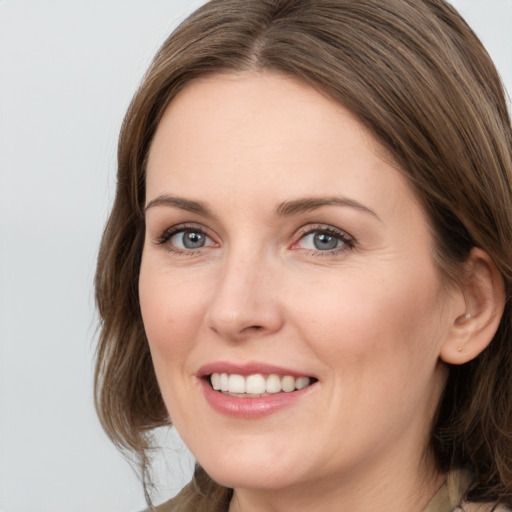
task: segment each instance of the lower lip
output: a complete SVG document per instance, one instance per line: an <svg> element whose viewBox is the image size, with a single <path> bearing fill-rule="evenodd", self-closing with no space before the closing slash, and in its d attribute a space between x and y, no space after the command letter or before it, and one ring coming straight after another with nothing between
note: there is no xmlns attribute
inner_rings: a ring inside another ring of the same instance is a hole
<svg viewBox="0 0 512 512"><path fill-rule="evenodd" d="M311 391L315 384L310 385L302 389L291 392L281 392L263 397L253 398L233 397L213 389L206 380L201 379L202 386L205 398L211 407L218 412L224 415L241 418L250 419L254 419L270 415L294 404L301 399Z"/></svg>

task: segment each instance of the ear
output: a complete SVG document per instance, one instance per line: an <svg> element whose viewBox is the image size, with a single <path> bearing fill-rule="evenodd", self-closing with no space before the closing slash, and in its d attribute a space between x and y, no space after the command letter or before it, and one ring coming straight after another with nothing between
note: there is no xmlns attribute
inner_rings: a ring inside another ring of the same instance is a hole
<svg viewBox="0 0 512 512"><path fill-rule="evenodd" d="M505 289L503 279L495 264L486 252L478 248L473 248L465 265L464 283L461 291L465 301L465 311L456 311L451 328L450 335L446 337L441 348L440 356L443 361L452 364L463 364L475 358L488 346L497 330L502 316L505 302Z"/></svg>

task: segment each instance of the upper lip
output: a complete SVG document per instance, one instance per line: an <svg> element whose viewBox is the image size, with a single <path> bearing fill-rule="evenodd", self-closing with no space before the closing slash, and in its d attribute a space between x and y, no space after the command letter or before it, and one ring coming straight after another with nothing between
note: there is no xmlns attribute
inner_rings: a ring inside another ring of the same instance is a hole
<svg viewBox="0 0 512 512"><path fill-rule="evenodd" d="M236 374L244 376L255 374L276 374L282 376L287 376L300 377L304 376L309 377L313 377L312 375L306 372L299 371L262 362L255 362L237 363L225 361L216 361L205 365L200 368L197 373L198 377L203 378L214 373L221 373Z"/></svg>

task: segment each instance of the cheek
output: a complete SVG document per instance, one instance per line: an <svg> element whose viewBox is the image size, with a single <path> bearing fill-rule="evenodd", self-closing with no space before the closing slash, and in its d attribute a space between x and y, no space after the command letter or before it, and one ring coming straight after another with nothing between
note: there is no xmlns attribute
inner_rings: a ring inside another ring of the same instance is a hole
<svg viewBox="0 0 512 512"><path fill-rule="evenodd" d="M439 334L436 327L440 325L440 313L436 275L429 271L422 277L418 277L416 272L396 272L396 277L389 268L384 280L368 273L364 277L357 275L352 279L345 279L334 286L311 285L308 293L294 293L289 304L295 304L294 317L317 353L322 353L322 358L336 362L350 358L359 364L361 360L406 359L413 363L421 358L430 357L434 361L437 357L435 350Z"/></svg>
<svg viewBox="0 0 512 512"><path fill-rule="evenodd" d="M146 333L157 373L162 364L172 364L180 361L180 357L189 352L192 348L206 308L205 297L205 291L195 279L183 279L162 269L148 261L143 259L139 281L139 292L141 312Z"/></svg>
<svg viewBox="0 0 512 512"><path fill-rule="evenodd" d="M378 418L382 428L398 432L403 426L403 422L412 421L414 417L431 418L438 395L440 379L438 372L438 345L441 335L440 320L442 316L439 305L435 280L421 279L421 283L411 275L409 279L398 281L389 273L390 279L372 286L371 282L357 281L345 281L340 289L313 293L299 306L295 318L314 353L314 357L326 363L329 369L330 401L350 409L354 414L347 419L343 416L339 422L347 421L347 428L366 432L368 436L373 435L371 425L363 428L356 422L363 418Z"/></svg>
<svg viewBox="0 0 512 512"><path fill-rule="evenodd" d="M183 403L188 403L187 399L194 391L191 387L193 380L189 378L195 369L189 367L190 355L197 345L198 333L204 313L204 290L192 279L181 279L175 274L162 269L162 264L152 265L148 258L142 262L139 283L139 292L141 312L157 380L167 409L174 424L193 424L193 408L183 407Z"/></svg>

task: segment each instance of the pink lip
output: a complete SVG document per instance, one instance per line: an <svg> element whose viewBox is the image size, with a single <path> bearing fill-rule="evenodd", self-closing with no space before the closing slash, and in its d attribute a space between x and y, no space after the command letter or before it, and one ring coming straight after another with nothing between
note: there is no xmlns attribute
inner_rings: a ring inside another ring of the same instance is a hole
<svg viewBox="0 0 512 512"><path fill-rule="evenodd" d="M236 374L244 376L258 373L266 375L275 374L282 376L289 375L295 377L299 377L303 376L314 377L311 375L293 370L264 363L254 362L240 364L221 361L219 361L202 366L197 373L197 376L202 378L213 373L221 373Z"/></svg>
<svg viewBox="0 0 512 512"><path fill-rule="evenodd" d="M212 408L223 415L245 419L255 419L270 415L294 404L308 395L316 386L316 382L300 390L276 393L263 397L254 398L234 397L212 389L207 377L213 373L222 373L237 374L245 376L256 373L265 374L290 375L295 377L306 376L313 377L309 375L281 367L260 363L237 364L225 362L215 362L201 367L197 374L205 399Z"/></svg>
<svg viewBox="0 0 512 512"><path fill-rule="evenodd" d="M315 385L315 383L305 388L287 393L283 392L269 395L264 397L254 398L233 397L214 390L205 378L200 380L205 399L213 409L224 415L241 418L250 419L255 419L267 416L294 404L310 392Z"/></svg>

